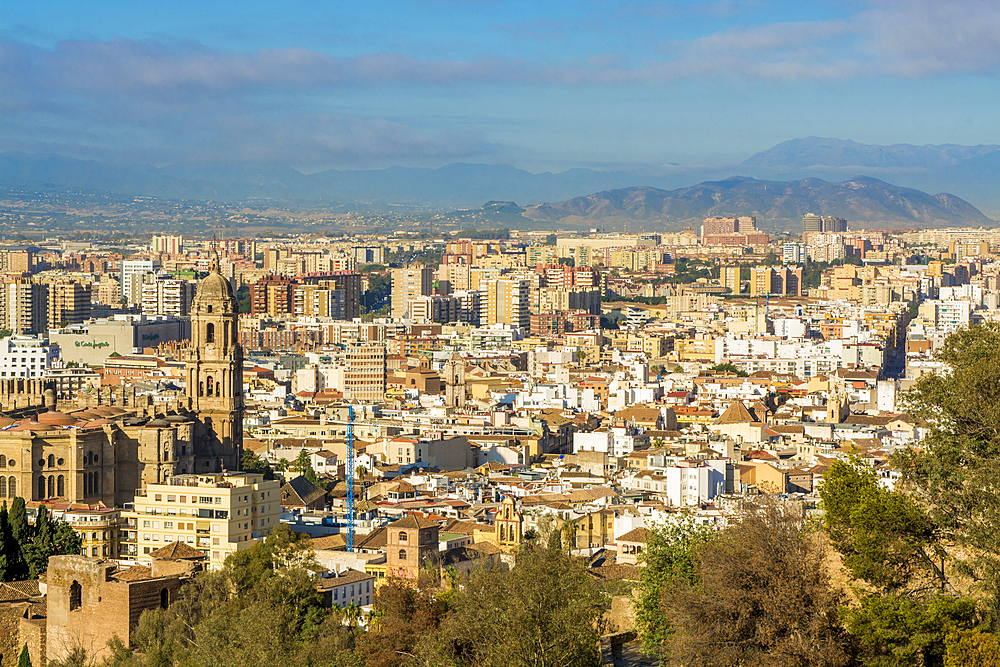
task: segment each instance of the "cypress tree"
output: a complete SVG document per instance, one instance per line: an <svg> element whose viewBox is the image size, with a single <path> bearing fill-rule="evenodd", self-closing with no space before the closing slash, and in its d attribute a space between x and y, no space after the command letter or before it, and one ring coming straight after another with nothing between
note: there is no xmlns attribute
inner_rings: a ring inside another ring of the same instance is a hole
<svg viewBox="0 0 1000 667"><path fill-rule="evenodd" d="M10 555L15 548L10 529L6 501L4 501L0 507L0 581L8 581L12 579L7 575L12 560ZM0 664L2 664L2 659L0 659Z"/></svg>
<svg viewBox="0 0 1000 667"><path fill-rule="evenodd" d="M24 498L15 497L12 502L8 517L12 539L12 545L8 552L8 577L12 580L17 580L27 578L28 570L25 558L30 548L31 540L31 528L27 520Z"/></svg>
<svg viewBox="0 0 1000 667"><path fill-rule="evenodd" d="M48 516L47 508L42 506L39 510L35 528L35 536L30 545L25 551L25 559L29 568L28 578L36 578L47 569L48 558L56 552L56 546L54 536L54 527Z"/></svg>
<svg viewBox="0 0 1000 667"><path fill-rule="evenodd" d="M32 665L29 654L27 644L25 644L20 655L17 665L17 667L32 667Z"/></svg>

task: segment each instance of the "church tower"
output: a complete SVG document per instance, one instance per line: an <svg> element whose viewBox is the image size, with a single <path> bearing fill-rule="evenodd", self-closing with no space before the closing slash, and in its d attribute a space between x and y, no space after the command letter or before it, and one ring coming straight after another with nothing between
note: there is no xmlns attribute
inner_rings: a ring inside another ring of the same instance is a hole
<svg viewBox="0 0 1000 667"><path fill-rule="evenodd" d="M242 371L243 355L238 336L238 305L230 282L220 274L218 254L213 253L209 275L199 282L191 308L191 343L186 361L188 403L196 421L193 437L196 473L239 469L243 445L242 427L244 410Z"/></svg>
<svg viewBox="0 0 1000 667"><path fill-rule="evenodd" d="M444 365L445 393L445 405L448 407L455 407L462 408L465 404L465 363L456 352Z"/></svg>

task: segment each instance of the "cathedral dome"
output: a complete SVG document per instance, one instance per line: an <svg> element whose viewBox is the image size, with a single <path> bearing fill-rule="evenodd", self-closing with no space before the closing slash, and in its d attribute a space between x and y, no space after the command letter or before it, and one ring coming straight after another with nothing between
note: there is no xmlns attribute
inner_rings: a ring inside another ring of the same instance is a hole
<svg viewBox="0 0 1000 667"><path fill-rule="evenodd" d="M213 253L209 274L198 283L192 306L207 301L215 302L224 301L231 304L235 311L236 298L230 281L221 275L217 253Z"/></svg>
<svg viewBox="0 0 1000 667"><path fill-rule="evenodd" d="M68 414L56 411L41 412L37 417L38 422L41 423L62 426L70 426L78 424L78 420L72 416Z"/></svg>

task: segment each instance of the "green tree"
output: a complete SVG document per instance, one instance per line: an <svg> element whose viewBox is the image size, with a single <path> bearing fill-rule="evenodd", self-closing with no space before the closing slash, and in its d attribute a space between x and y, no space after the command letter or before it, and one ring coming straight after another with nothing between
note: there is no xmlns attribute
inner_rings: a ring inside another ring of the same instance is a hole
<svg viewBox="0 0 1000 667"><path fill-rule="evenodd" d="M651 655L660 653L674 633L670 621L662 605L665 594L674 587L692 585L697 581L695 551L698 546L712 539L716 535L712 530L689 519L656 526L649 530L643 560L635 604L636 626L646 652Z"/></svg>
<svg viewBox="0 0 1000 667"><path fill-rule="evenodd" d="M18 660L17 667L32 667L32 665L27 645L25 643L21 652Z"/></svg>
<svg viewBox="0 0 1000 667"><path fill-rule="evenodd" d="M826 473L820 493L824 506L824 526L835 549L842 555L844 563L852 577L866 582L881 591L891 593L906 589L919 590L936 585L944 588L946 583L943 565L945 553L936 538L934 526L927 515L910 495L881 488L874 470L855 457L848 462L836 461Z"/></svg>
<svg viewBox="0 0 1000 667"><path fill-rule="evenodd" d="M906 596L886 595L872 595L863 599L860 606L846 609L844 615L846 626L860 646L860 662L868 667L908 667L912 665L931 667L943 665L949 633L974 627L979 621L974 602L970 599L941 595L924 602Z"/></svg>
<svg viewBox="0 0 1000 667"><path fill-rule="evenodd" d="M8 580L19 580L28 577L28 567L24 557L24 553L31 540L31 528L28 522L24 498L16 497L12 500L8 518L12 542L8 551L7 572Z"/></svg>
<svg viewBox="0 0 1000 667"><path fill-rule="evenodd" d="M714 365L708 369L709 371L721 373L734 374L739 377L747 377L748 373L736 367L734 364L728 362Z"/></svg>
<svg viewBox="0 0 1000 667"><path fill-rule="evenodd" d="M581 563L558 550L526 547L517 554L514 567L508 571L497 566L476 569L451 599L452 609L434 637L432 645L419 652L445 664L482 667L577 666L598 664L597 645L603 625L605 601L595 582Z"/></svg>
<svg viewBox="0 0 1000 667"><path fill-rule="evenodd" d="M10 581L14 578L7 573L12 568L15 557L14 553L19 548L14 541L9 522L6 500L0 506L0 581Z"/></svg>
<svg viewBox="0 0 1000 667"><path fill-rule="evenodd" d="M924 374L905 398L909 411L927 430L920 450L911 449L901 453L896 459L903 472L905 486L926 502L929 515L945 542L953 545L959 571L975 580L984 594L994 625L1000 621L1000 523L1000 467L995 463L1000 457L1000 323L990 322L960 329L948 337L936 357L949 366L948 374Z"/></svg>
<svg viewBox="0 0 1000 667"><path fill-rule="evenodd" d="M681 580L666 589L661 603L674 631L667 642L667 656L678 663L730 667L753 665L764 667L840 667L851 662L848 640L837 615L844 595L831 585L823 562L823 548L784 507L768 505L747 512L740 523L723 531L716 539L701 543L695 550L697 582Z"/></svg>

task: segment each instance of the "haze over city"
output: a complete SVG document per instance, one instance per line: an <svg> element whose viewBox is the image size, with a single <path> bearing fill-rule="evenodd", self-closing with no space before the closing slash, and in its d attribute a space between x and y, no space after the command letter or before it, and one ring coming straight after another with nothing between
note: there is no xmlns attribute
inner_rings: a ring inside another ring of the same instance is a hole
<svg viewBox="0 0 1000 667"><path fill-rule="evenodd" d="M454 162L503 163L534 171L576 168L662 170L669 165L702 166L735 164L783 140L816 135L873 144L997 144L996 113L1000 103L1000 8L992 2L737 2L512 2L421 0L410 2L176 2L172 3L86 2L7 3L0 20L0 151L48 152L118 163L182 164L259 162L294 166L301 170L379 168L395 165L435 167Z"/></svg>

